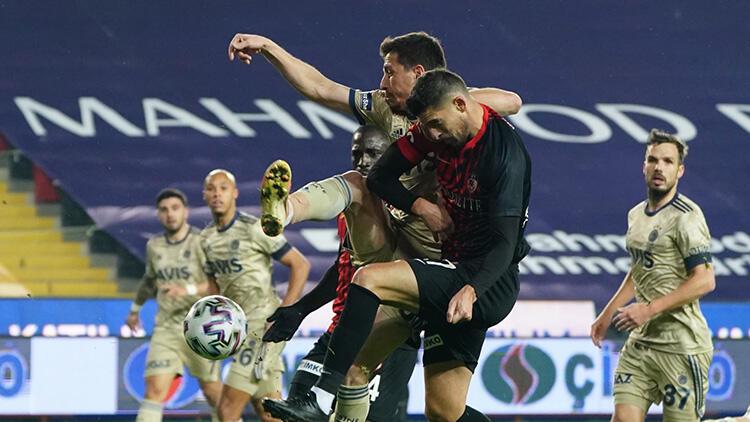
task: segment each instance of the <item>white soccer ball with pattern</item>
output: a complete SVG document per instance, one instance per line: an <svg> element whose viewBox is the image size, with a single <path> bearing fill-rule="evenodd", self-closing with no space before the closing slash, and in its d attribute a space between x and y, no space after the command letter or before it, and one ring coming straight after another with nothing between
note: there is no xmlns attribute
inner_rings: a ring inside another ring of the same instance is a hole
<svg viewBox="0 0 750 422"><path fill-rule="evenodd" d="M241 307L230 299L219 295L214 295L201 298L195 302L184 319L183 328L185 340L190 348L199 355L210 360L221 360L233 355L240 349L247 336L247 322L245 314Z"/></svg>

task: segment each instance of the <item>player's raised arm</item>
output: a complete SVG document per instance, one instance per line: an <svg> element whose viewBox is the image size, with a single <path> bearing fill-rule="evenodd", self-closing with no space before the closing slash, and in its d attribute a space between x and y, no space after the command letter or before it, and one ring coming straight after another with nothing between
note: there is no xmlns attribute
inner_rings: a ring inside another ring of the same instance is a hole
<svg viewBox="0 0 750 422"><path fill-rule="evenodd" d="M251 64L253 54L262 54L296 90L309 99L327 107L350 114L349 101L349 88L339 83L330 80L314 67L307 63L293 56L273 41L260 35L238 33L232 39L228 48L228 56L231 61L238 59L247 64Z"/></svg>
<svg viewBox="0 0 750 422"><path fill-rule="evenodd" d="M500 115L505 116L516 114L520 109L522 105L522 100L520 96L514 92L496 88L476 88L470 90L470 94L475 100L488 106Z"/></svg>

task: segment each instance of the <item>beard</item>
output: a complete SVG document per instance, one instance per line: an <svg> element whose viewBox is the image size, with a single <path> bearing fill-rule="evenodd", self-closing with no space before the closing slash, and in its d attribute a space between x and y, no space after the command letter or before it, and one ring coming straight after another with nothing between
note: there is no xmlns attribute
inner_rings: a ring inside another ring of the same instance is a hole
<svg viewBox="0 0 750 422"><path fill-rule="evenodd" d="M648 196L649 200L653 203L657 203L659 202L672 192L675 185L673 183L672 185L661 187L663 188L655 188L649 186L648 191Z"/></svg>

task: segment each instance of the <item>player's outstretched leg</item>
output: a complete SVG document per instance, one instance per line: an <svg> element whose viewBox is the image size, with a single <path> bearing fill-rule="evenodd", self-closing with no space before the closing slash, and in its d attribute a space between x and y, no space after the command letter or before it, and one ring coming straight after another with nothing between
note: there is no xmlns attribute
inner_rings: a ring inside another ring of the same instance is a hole
<svg viewBox="0 0 750 422"><path fill-rule="evenodd" d="M264 233L270 236L276 236L282 233L286 225L298 222L310 220L322 221L334 219L352 203L352 190L344 175L338 175L319 181L309 183L290 195L292 174L289 164L282 160L277 160L266 169L261 182L261 225Z"/></svg>
<svg viewBox="0 0 750 422"><path fill-rule="evenodd" d="M266 169L261 182L261 225L264 232L269 236L276 236L282 233L286 218L287 218L286 203L291 186L291 169L288 163L282 160L276 160Z"/></svg>
<svg viewBox="0 0 750 422"><path fill-rule="evenodd" d="M346 304L339 323L332 334L320 379L307 395L301 398L284 401L265 401L264 406L272 415L286 421L302 420L312 422L326 422L331 411L334 397L345 377L365 343L373 327L380 302L413 312L418 311L419 301L419 292L415 275L409 264L403 260L394 262L371 264L358 270L350 286Z"/></svg>

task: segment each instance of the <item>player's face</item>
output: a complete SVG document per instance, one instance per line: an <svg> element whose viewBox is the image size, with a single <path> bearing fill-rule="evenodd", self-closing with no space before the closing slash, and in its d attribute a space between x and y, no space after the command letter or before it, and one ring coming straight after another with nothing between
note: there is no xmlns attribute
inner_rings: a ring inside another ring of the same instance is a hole
<svg viewBox="0 0 750 422"><path fill-rule="evenodd" d="M214 215L223 215L234 209L236 199L238 196L238 191L234 183L223 173L217 173L205 181L203 193L204 200L211 210Z"/></svg>
<svg viewBox="0 0 750 422"><path fill-rule="evenodd" d="M352 141L352 168L362 174L367 176L372 166L380 157L384 153L388 146L388 140L383 136L363 135L362 132L355 132Z"/></svg>
<svg viewBox="0 0 750 422"><path fill-rule="evenodd" d="M678 149L674 144L668 143L663 143L652 145L647 148L643 169L645 179L648 189L655 192L665 193L669 192L673 189L684 172L684 165L680 163Z"/></svg>
<svg viewBox="0 0 750 422"><path fill-rule="evenodd" d="M394 113L403 114L406 109L406 101L410 94L416 82L417 77L420 75L419 66L411 69L407 68L399 62L397 53L391 52L384 57L383 74L380 85L380 89L384 91L386 102L390 108Z"/></svg>
<svg viewBox="0 0 750 422"><path fill-rule="evenodd" d="M162 199L157 206L157 213L159 221L167 232L174 233L178 231L183 227L187 220L188 213L188 209L179 198L173 197Z"/></svg>
<svg viewBox="0 0 750 422"><path fill-rule="evenodd" d="M462 146L471 136L469 125L468 116L464 107L457 105L455 101L448 101L440 106L429 108L419 117L419 123L423 134L431 141L445 144L456 147L457 146Z"/></svg>

